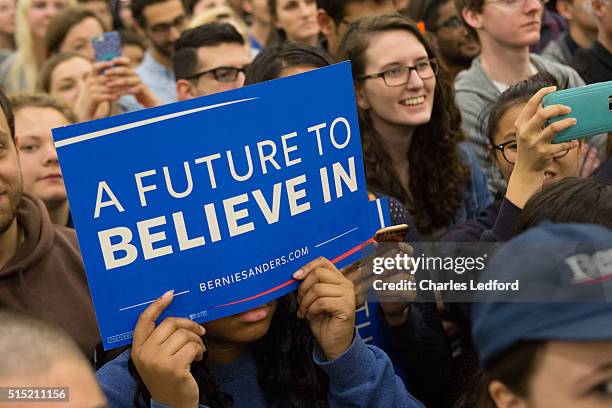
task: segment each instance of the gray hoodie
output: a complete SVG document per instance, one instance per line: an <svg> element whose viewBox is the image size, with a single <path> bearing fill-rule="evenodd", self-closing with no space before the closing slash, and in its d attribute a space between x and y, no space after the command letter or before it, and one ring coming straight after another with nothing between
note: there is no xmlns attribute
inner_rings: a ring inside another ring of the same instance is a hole
<svg viewBox="0 0 612 408"><path fill-rule="evenodd" d="M459 73L455 81L456 101L462 115L462 128L487 177L490 189L493 194L505 192L507 185L500 172L490 159L488 149L488 140L484 132L486 126L485 121L488 109L501 93L482 68L480 62L480 56L473 60L470 68ZM559 82L567 82L569 88L585 85L585 83L575 70L566 66L543 58L535 54L530 54L530 61L538 71L546 71L556 77ZM589 143L596 147L601 151L605 142L605 137L595 137L591 139Z"/></svg>

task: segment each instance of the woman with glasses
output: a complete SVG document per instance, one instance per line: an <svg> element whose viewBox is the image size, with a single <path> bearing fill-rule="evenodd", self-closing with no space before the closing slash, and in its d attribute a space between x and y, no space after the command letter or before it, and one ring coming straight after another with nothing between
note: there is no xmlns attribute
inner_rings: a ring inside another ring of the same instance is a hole
<svg viewBox="0 0 612 408"><path fill-rule="evenodd" d="M366 179L369 191L398 198L411 212L420 233L429 239L439 239L450 225L476 217L480 211L491 203L492 199L487 189L486 180L472 152L461 143L464 139L460 126L461 118L454 101L454 94L445 69L437 63L437 54L420 32L409 20L397 14L363 19L351 25L339 49L341 60L351 60L359 113Z"/></svg>
<svg viewBox="0 0 612 408"><path fill-rule="evenodd" d="M568 118L546 127L546 120L569 113L569 108L561 105L550 106L544 109L539 109L543 97L555 90L558 84L556 80L551 74L544 72L519 83L505 91L490 108L485 133L488 138L491 158L509 185L504 197L499 196L495 202L484 211L478 219L451 228L444 238L448 241L505 241L510 239L517 219L528 200L544 186L567 177L575 176L582 173L579 168L579 159L582 141L554 144L550 143L556 134L576 123L574 118Z"/></svg>

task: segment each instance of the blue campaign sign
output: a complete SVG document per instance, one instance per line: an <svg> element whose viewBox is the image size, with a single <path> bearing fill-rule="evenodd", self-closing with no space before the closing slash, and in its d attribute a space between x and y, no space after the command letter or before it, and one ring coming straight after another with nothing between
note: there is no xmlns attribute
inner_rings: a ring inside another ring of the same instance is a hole
<svg viewBox="0 0 612 408"><path fill-rule="evenodd" d="M321 255L330 258L340 266L359 257L359 249L368 244L375 230L386 224L388 211L380 201L368 202L367 198L355 101L349 63L342 63L310 72L188 101L52 130L105 349L129 344L138 315L157 297L173 288L175 299L164 315L186 317L201 322L239 313L270 301L295 289L298 284L290 277L299 267Z"/></svg>

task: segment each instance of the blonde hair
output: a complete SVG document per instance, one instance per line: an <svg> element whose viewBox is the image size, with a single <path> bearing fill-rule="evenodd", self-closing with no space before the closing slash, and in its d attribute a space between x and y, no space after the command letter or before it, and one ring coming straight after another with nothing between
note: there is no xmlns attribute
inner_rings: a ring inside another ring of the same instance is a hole
<svg viewBox="0 0 612 408"><path fill-rule="evenodd" d="M32 4L32 0L20 0L17 2L16 17L16 30L15 37L17 48L15 58L9 71L4 86L7 92L22 91L31 92L35 90L38 75L39 63L36 59L34 48L34 40L28 20L28 12ZM76 7L76 0L67 0L67 7Z"/></svg>

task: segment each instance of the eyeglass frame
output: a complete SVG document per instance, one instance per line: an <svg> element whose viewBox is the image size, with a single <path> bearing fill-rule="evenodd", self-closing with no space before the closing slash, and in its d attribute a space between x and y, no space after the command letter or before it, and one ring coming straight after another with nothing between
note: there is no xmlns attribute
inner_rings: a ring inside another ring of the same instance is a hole
<svg viewBox="0 0 612 408"><path fill-rule="evenodd" d="M412 71L414 70L419 78L423 80L431 79L437 75L439 68L438 62L436 58L429 58L425 61L427 61L431 67L433 72L432 76L426 78L422 78L417 69L417 66L401 66L401 68L408 68L408 74L406 82L401 84L393 85L388 85L387 81L384 76L387 72L393 69L398 69L396 68L390 68L384 71L377 73L365 75L357 78L357 80L364 80L374 78L382 78L386 86L391 87L397 87L402 86L409 82L411 77Z"/></svg>
<svg viewBox="0 0 612 408"><path fill-rule="evenodd" d="M218 67L208 70L202 71L185 77L182 79L191 80L198 80L201 76L206 75L212 73L215 80L222 83L227 83L235 81L239 73L246 74L246 70L248 66L246 65L241 68L239 68L228 66L224 66ZM226 69L235 70L236 72L235 76L231 80L227 81L223 81L218 79L217 71L222 69Z"/></svg>
<svg viewBox="0 0 612 408"><path fill-rule="evenodd" d="M148 27L149 31L156 35L165 35L169 33L172 28L176 28L179 29L185 27L187 23L187 14L183 14L176 17L172 22L168 22L158 23ZM176 22L180 19L180 22Z"/></svg>
<svg viewBox="0 0 612 408"><path fill-rule="evenodd" d="M464 24L460 16L456 15L450 16L447 20L440 24L432 28L432 31L436 31L442 28L445 28L451 30L455 30L459 28L464 27ZM458 23L457 24L453 23L453 25L450 24L451 21L458 21Z"/></svg>
<svg viewBox="0 0 612 408"><path fill-rule="evenodd" d="M508 163L513 165L517 163L512 161L507 158L505 151L506 146L510 145L511 144L517 144L517 140L511 140L500 144L491 144L492 148L496 150L501 151L503 157L506 161ZM570 149L559 152L553 156L554 159L558 159L563 157L567 155L569 153Z"/></svg>

